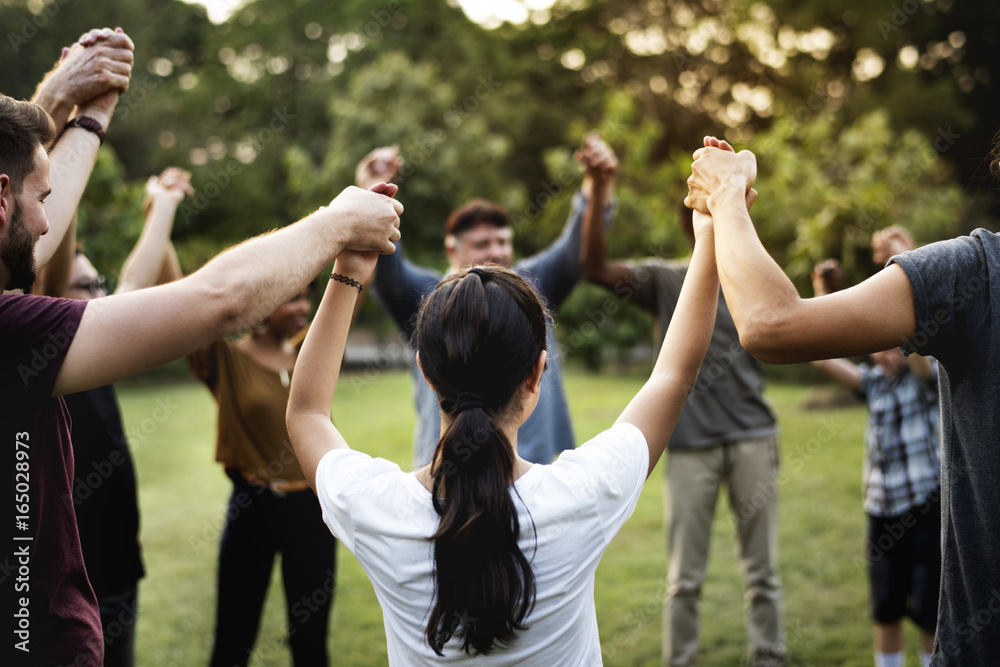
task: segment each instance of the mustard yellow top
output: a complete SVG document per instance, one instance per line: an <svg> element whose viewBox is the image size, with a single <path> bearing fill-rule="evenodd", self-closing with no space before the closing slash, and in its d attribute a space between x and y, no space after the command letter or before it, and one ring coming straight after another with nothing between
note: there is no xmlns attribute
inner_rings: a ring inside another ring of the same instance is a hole
<svg viewBox="0 0 1000 667"><path fill-rule="evenodd" d="M263 366L228 340L221 340L189 355L188 360L194 374L206 384L216 398L219 407L218 418L216 460L228 468L237 469L267 481L304 481L304 475L293 451L285 425L285 414L289 397L290 374L281 373Z"/></svg>

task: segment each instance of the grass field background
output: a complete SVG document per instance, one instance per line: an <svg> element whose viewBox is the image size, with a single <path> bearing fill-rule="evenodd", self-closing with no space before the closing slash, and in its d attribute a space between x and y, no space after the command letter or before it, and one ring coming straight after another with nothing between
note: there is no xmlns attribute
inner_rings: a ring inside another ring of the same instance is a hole
<svg viewBox="0 0 1000 667"><path fill-rule="evenodd" d="M118 391L138 471L146 577L141 583L137 649L139 665L207 665L213 634L216 558L230 483L214 460L215 404L206 389L193 383L151 386L129 385ZM864 522L860 488L864 407L806 410L804 400L814 389L777 384L766 392L779 415L783 470L780 478L779 541L791 665L872 665L871 628L867 611L866 572L863 557ZM663 461L646 485L635 513L606 552L596 576L595 595L605 664L612 667L660 665L662 604L666 567L663 513ZM334 406L334 417L349 443L369 453L409 465L414 419L408 374L398 371L344 376ZM746 663L742 581L733 548L730 509L723 489L713 529L713 547L701 605L702 636L699 666L732 666ZM381 613L372 588L358 562L344 549L339 547L337 585L330 636L332 664L356 667L387 664ZM566 383L578 444L608 427L645 379L645 375L591 375L569 371ZM290 665L284 631L285 603L276 567L251 665ZM915 631L908 627L907 644L911 662L916 659Z"/></svg>

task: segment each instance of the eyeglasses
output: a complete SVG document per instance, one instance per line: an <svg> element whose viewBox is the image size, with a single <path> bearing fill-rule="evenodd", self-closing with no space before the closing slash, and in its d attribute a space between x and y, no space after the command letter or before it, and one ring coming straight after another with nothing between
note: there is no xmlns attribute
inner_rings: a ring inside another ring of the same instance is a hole
<svg viewBox="0 0 1000 667"><path fill-rule="evenodd" d="M103 275L100 275L88 281L84 280L77 281L69 285L68 289L88 292L92 296L96 296L102 292L107 293L108 285L106 279Z"/></svg>

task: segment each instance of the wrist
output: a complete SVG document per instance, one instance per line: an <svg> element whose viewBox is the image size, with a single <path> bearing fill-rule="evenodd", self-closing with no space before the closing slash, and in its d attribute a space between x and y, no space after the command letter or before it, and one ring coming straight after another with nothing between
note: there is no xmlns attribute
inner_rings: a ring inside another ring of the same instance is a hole
<svg viewBox="0 0 1000 667"><path fill-rule="evenodd" d="M710 212L714 215L717 213L732 207L737 207L742 210L746 211L746 190L742 186L727 184L712 192L707 199L707 205Z"/></svg>
<svg viewBox="0 0 1000 667"><path fill-rule="evenodd" d="M356 289L359 295L363 290L363 283L355 278L351 272L342 270L338 271L338 267L336 265L330 276L331 285L339 283L346 287L350 288L352 291Z"/></svg>
<svg viewBox="0 0 1000 667"><path fill-rule="evenodd" d="M105 132L103 124L99 121L89 116L79 114L67 122L64 127L64 131L73 128L78 128L91 133L97 137L102 145L105 138Z"/></svg>
<svg viewBox="0 0 1000 667"><path fill-rule="evenodd" d="M107 109L92 105L84 105L75 107L74 117L85 116L92 118L99 123L106 132L108 130L114 111L114 107Z"/></svg>
<svg viewBox="0 0 1000 667"><path fill-rule="evenodd" d="M65 99L52 93L47 87L40 85L31 101L42 108L52 117L58 128L65 124L73 107L72 103Z"/></svg>

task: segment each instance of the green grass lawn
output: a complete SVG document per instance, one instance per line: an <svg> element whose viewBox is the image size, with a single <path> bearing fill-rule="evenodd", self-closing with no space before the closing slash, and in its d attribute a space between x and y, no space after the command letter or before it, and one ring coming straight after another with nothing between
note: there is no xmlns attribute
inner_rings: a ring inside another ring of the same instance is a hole
<svg viewBox="0 0 1000 667"><path fill-rule="evenodd" d="M195 384L125 387L118 391L138 470L146 576L141 584L137 652L140 665L206 665L213 637L215 562L229 484L214 456L215 404L206 390ZM864 408L805 410L802 405L807 389L775 385L768 392L780 419L783 473L780 490L780 551L791 665L872 665L871 631L867 611L866 575L862 555L864 528L860 484ZM596 577L596 602L606 666L659 666L662 606L666 561L663 521L663 464L647 483L635 513L607 551ZM343 378L334 407L334 417L349 443L369 453L409 465L413 422L409 376L402 372L385 372L373 377L350 375ZM699 666L742 665L746 654L742 585L733 548L730 515L723 492L713 531L713 549L702 600L702 645ZM330 646L334 664L348 666L383 665L387 661L381 614L372 588L358 562L341 547ZM643 376L596 376L568 372L567 385L578 443L609 426L643 381ZM287 665L291 663L284 641L284 601L277 573L271 586L252 665ZM907 632L911 660L915 659L915 633Z"/></svg>

